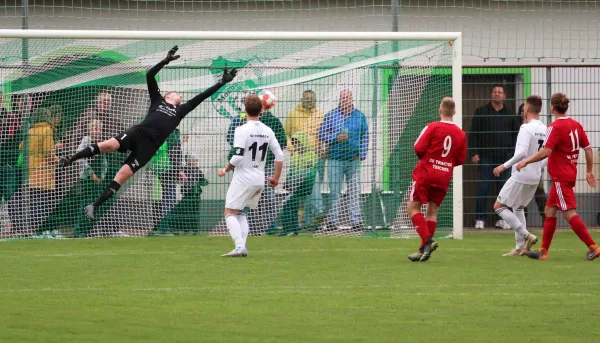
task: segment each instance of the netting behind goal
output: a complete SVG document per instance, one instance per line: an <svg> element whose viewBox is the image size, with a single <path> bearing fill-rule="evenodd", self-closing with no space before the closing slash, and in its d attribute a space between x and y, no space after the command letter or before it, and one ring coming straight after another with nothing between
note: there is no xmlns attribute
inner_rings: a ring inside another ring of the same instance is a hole
<svg viewBox="0 0 600 343"><path fill-rule="evenodd" d="M279 187L265 190L258 208L248 213L251 235L289 235L352 236L365 235L409 237L416 236L405 213L411 174L417 160L411 146L425 124L437 120L440 98L452 94L452 48L448 41L172 41L20 39L1 39L0 44L0 80L3 96L0 156L2 186L0 238L45 237L92 237L166 235L227 235L222 212L231 174L220 180L216 172L230 157L234 129L246 121L242 103L245 95L268 89L277 96L277 104L260 119L272 127L285 151L285 165ZM144 71L164 57L167 50L178 43L182 58L163 69L157 77L162 92L177 91L187 100L216 82L226 66L240 68L236 79L192 112L161 147L150 163L125 184L116 196L102 206L94 222L82 215L84 206L94 201L121 166L127 155L116 152L98 156L62 170L56 163L59 157L73 154L87 145L114 136L144 118L149 102ZM364 126L326 119L340 106L340 93L350 91L357 118L363 118ZM452 227L452 193L451 189L439 215L440 234ZM346 134L349 142L341 145L325 138ZM23 43L28 46L29 58L23 59Z"/></svg>

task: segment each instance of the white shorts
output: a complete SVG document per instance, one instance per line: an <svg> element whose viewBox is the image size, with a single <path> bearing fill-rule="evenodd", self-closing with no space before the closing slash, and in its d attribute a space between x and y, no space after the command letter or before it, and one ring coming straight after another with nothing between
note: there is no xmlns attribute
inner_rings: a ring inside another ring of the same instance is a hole
<svg viewBox="0 0 600 343"><path fill-rule="evenodd" d="M526 207L533 198L535 194L538 184L533 185L529 184L524 184L514 181L511 177L502 188L497 198L498 202L499 202L511 208Z"/></svg>
<svg viewBox="0 0 600 343"><path fill-rule="evenodd" d="M246 207L253 209L257 208L261 195L264 189L263 185L258 186L254 185L231 184L228 190L226 197L226 203L225 208L237 210L242 210Z"/></svg>

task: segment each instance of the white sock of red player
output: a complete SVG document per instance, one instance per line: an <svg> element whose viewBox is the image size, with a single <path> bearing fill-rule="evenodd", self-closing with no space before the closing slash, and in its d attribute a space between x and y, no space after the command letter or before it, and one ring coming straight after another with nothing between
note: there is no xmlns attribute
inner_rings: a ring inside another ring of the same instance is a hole
<svg viewBox="0 0 600 343"><path fill-rule="evenodd" d="M242 232L239 222L235 215L231 214L230 214L225 217L227 226L228 229L231 237L235 244L236 249L237 248L242 248L244 247L243 243Z"/></svg>
<svg viewBox="0 0 600 343"><path fill-rule="evenodd" d="M246 247L247 238L249 233L249 228L246 216L246 214L242 213L236 216L240 226L241 230L242 239L242 243L244 248Z"/></svg>

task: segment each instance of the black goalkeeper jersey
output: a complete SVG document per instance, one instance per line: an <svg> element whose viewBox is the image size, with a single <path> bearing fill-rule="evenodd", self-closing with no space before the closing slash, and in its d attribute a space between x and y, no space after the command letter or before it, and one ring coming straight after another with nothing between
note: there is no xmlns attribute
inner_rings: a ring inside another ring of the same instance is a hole
<svg viewBox="0 0 600 343"><path fill-rule="evenodd" d="M158 85L155 79L155 75L166 65L166 61L162 61L147 71L147 82L151 103L146 116L142 122L136 126L143 130L156 145L156 147L160 147L168 137L178 126L182 119L189 113L195 109L198 105L218 91L225 83L221 81L192 98L187 102L176 107L167 103L161 95Z"/></svg>

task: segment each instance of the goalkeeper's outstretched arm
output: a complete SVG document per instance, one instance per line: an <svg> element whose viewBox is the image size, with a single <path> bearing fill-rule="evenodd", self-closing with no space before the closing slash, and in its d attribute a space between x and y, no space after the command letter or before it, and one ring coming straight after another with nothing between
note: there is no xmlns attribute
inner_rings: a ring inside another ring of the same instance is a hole
<svg viewBox="0 0 600 343"><path fill-rule="evenodd" d="M184 104L180 106L178 113L184 118L188 113L194 110L198 105L218 91L221 87L230 82L234 79L237 73L237 69L232 69L229 73L225 67L223 76L221 80L214 85L194 97Z"/></svg>
<svg viewBox="0 0 600 343"><path fill-rule="evenodd" d="M152 101L161 99L161 96L157 81L156 81L155 77L162 68L170 62L179 58L181 56L175 54L179 48L175 45L168 53L167 57L151 68L148 71L146 75L148 89L151 100Z"/></svg>

